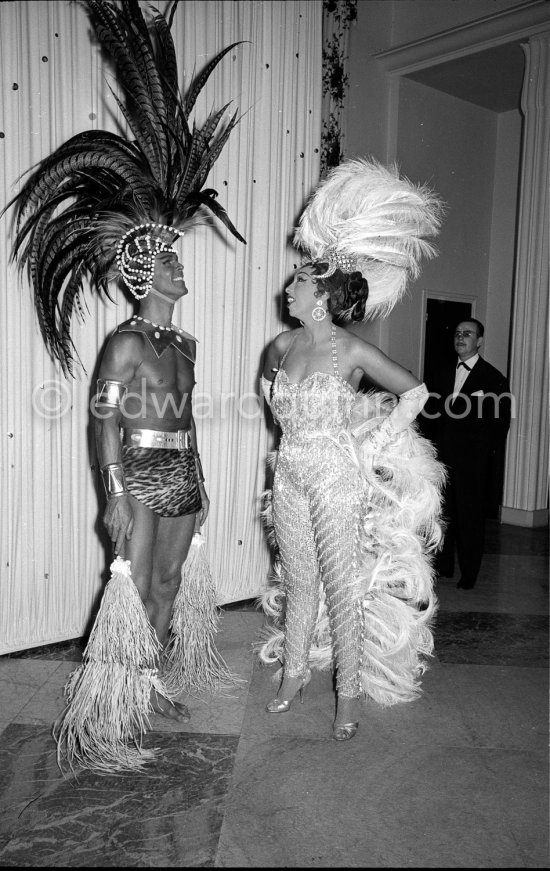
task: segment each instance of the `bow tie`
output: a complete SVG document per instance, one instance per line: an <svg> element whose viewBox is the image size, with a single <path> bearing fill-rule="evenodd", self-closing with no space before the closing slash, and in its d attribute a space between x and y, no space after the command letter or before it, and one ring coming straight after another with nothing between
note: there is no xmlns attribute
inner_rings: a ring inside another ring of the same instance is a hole
<svg viewBox="0 0 550 871"><path fill-rule="evenodd" d="M471 367L466 364L465 362L461 361L457 364L457 369L461 366L463 366L468 372L471 371Z"/></svg>

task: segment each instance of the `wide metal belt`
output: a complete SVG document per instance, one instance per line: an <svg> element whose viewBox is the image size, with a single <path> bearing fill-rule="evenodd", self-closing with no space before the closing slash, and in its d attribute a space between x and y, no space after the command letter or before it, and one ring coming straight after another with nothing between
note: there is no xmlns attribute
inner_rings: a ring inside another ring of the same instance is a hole
<svg viewBox="0 0 550 871"><path fill-rule="evenodd" d="M171 432L158 431L147 429L123 428L121 431L121 441L124 446L161 449L182 450L191 448L191 430L179 430Z"/></svg>

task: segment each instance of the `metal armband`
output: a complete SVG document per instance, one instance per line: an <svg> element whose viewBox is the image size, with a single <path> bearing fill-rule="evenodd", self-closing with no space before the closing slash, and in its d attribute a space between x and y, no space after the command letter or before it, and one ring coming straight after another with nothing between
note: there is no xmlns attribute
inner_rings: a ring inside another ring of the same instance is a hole
<svg viewBox="0 0 550 871"><path fill-rule="evenodd" d="M113 463L105 465L101 470L101 473L107 497L109 498L122 495L128 495L128 491L123 468L121 463Z"/></svg>
<svg viewBox="0 0 550 871"><path fill-rule="evenodd" d="M194 455L195 457L195 461L198 480L199 483L204 483L205 479L199 454L196 451Z"/></svg>
<svg viewBox="0 0 550 871"><path fill-rule="evenodd" d="M128 389L126 385L120 381L97 379L97 392L95 398L95 404L103 407L114 408L119 408L124 400Z"/></svg>

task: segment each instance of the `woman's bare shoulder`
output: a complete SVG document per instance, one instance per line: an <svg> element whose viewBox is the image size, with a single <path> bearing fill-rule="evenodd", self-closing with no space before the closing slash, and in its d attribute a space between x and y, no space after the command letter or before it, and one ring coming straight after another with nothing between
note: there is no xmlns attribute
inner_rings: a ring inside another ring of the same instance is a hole
<svg viewBox="0 0 550 871"><path fill-rule="evenodd" d="M273 378L273 374L279 366L279 362L286 352L297 330L287 330L278 334L270 343L267 348L264 360L264 368L263 372L264 376L270 380Z"/></svg>
<svg viewBox="0 0 550 871"><path fill-rule="evenodd" d="M288 347L299 329L291 329L283 331L276 336L271 343L273 348L280 352L284 352Z"/></svg>

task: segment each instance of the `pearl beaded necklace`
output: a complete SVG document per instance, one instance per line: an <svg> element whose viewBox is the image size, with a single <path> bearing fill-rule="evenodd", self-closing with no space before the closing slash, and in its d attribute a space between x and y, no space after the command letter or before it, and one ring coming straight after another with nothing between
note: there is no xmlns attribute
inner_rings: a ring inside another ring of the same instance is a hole
<svg viewBox="0 0 550 871"><path fill-rule="evenodd" d="M165 326L155 323L142 316L135 316L130 322L130 326L135 326L138 321L140 321L151 326L156 330L176 333L175 337L178 342L182 341L183 330L173 324ZM155 338L160 338L160 332L155 332Z"/></svg>
<svg viewBox="0 0 550 871"><path fill-rule="evenodd" d="M179 329L172 324L165 326L155 323L141 316L136 316L135 319L136 320L142 321L158 329L162 330L166 330ZM134 323L134 320L131 322Z"/></svg>

